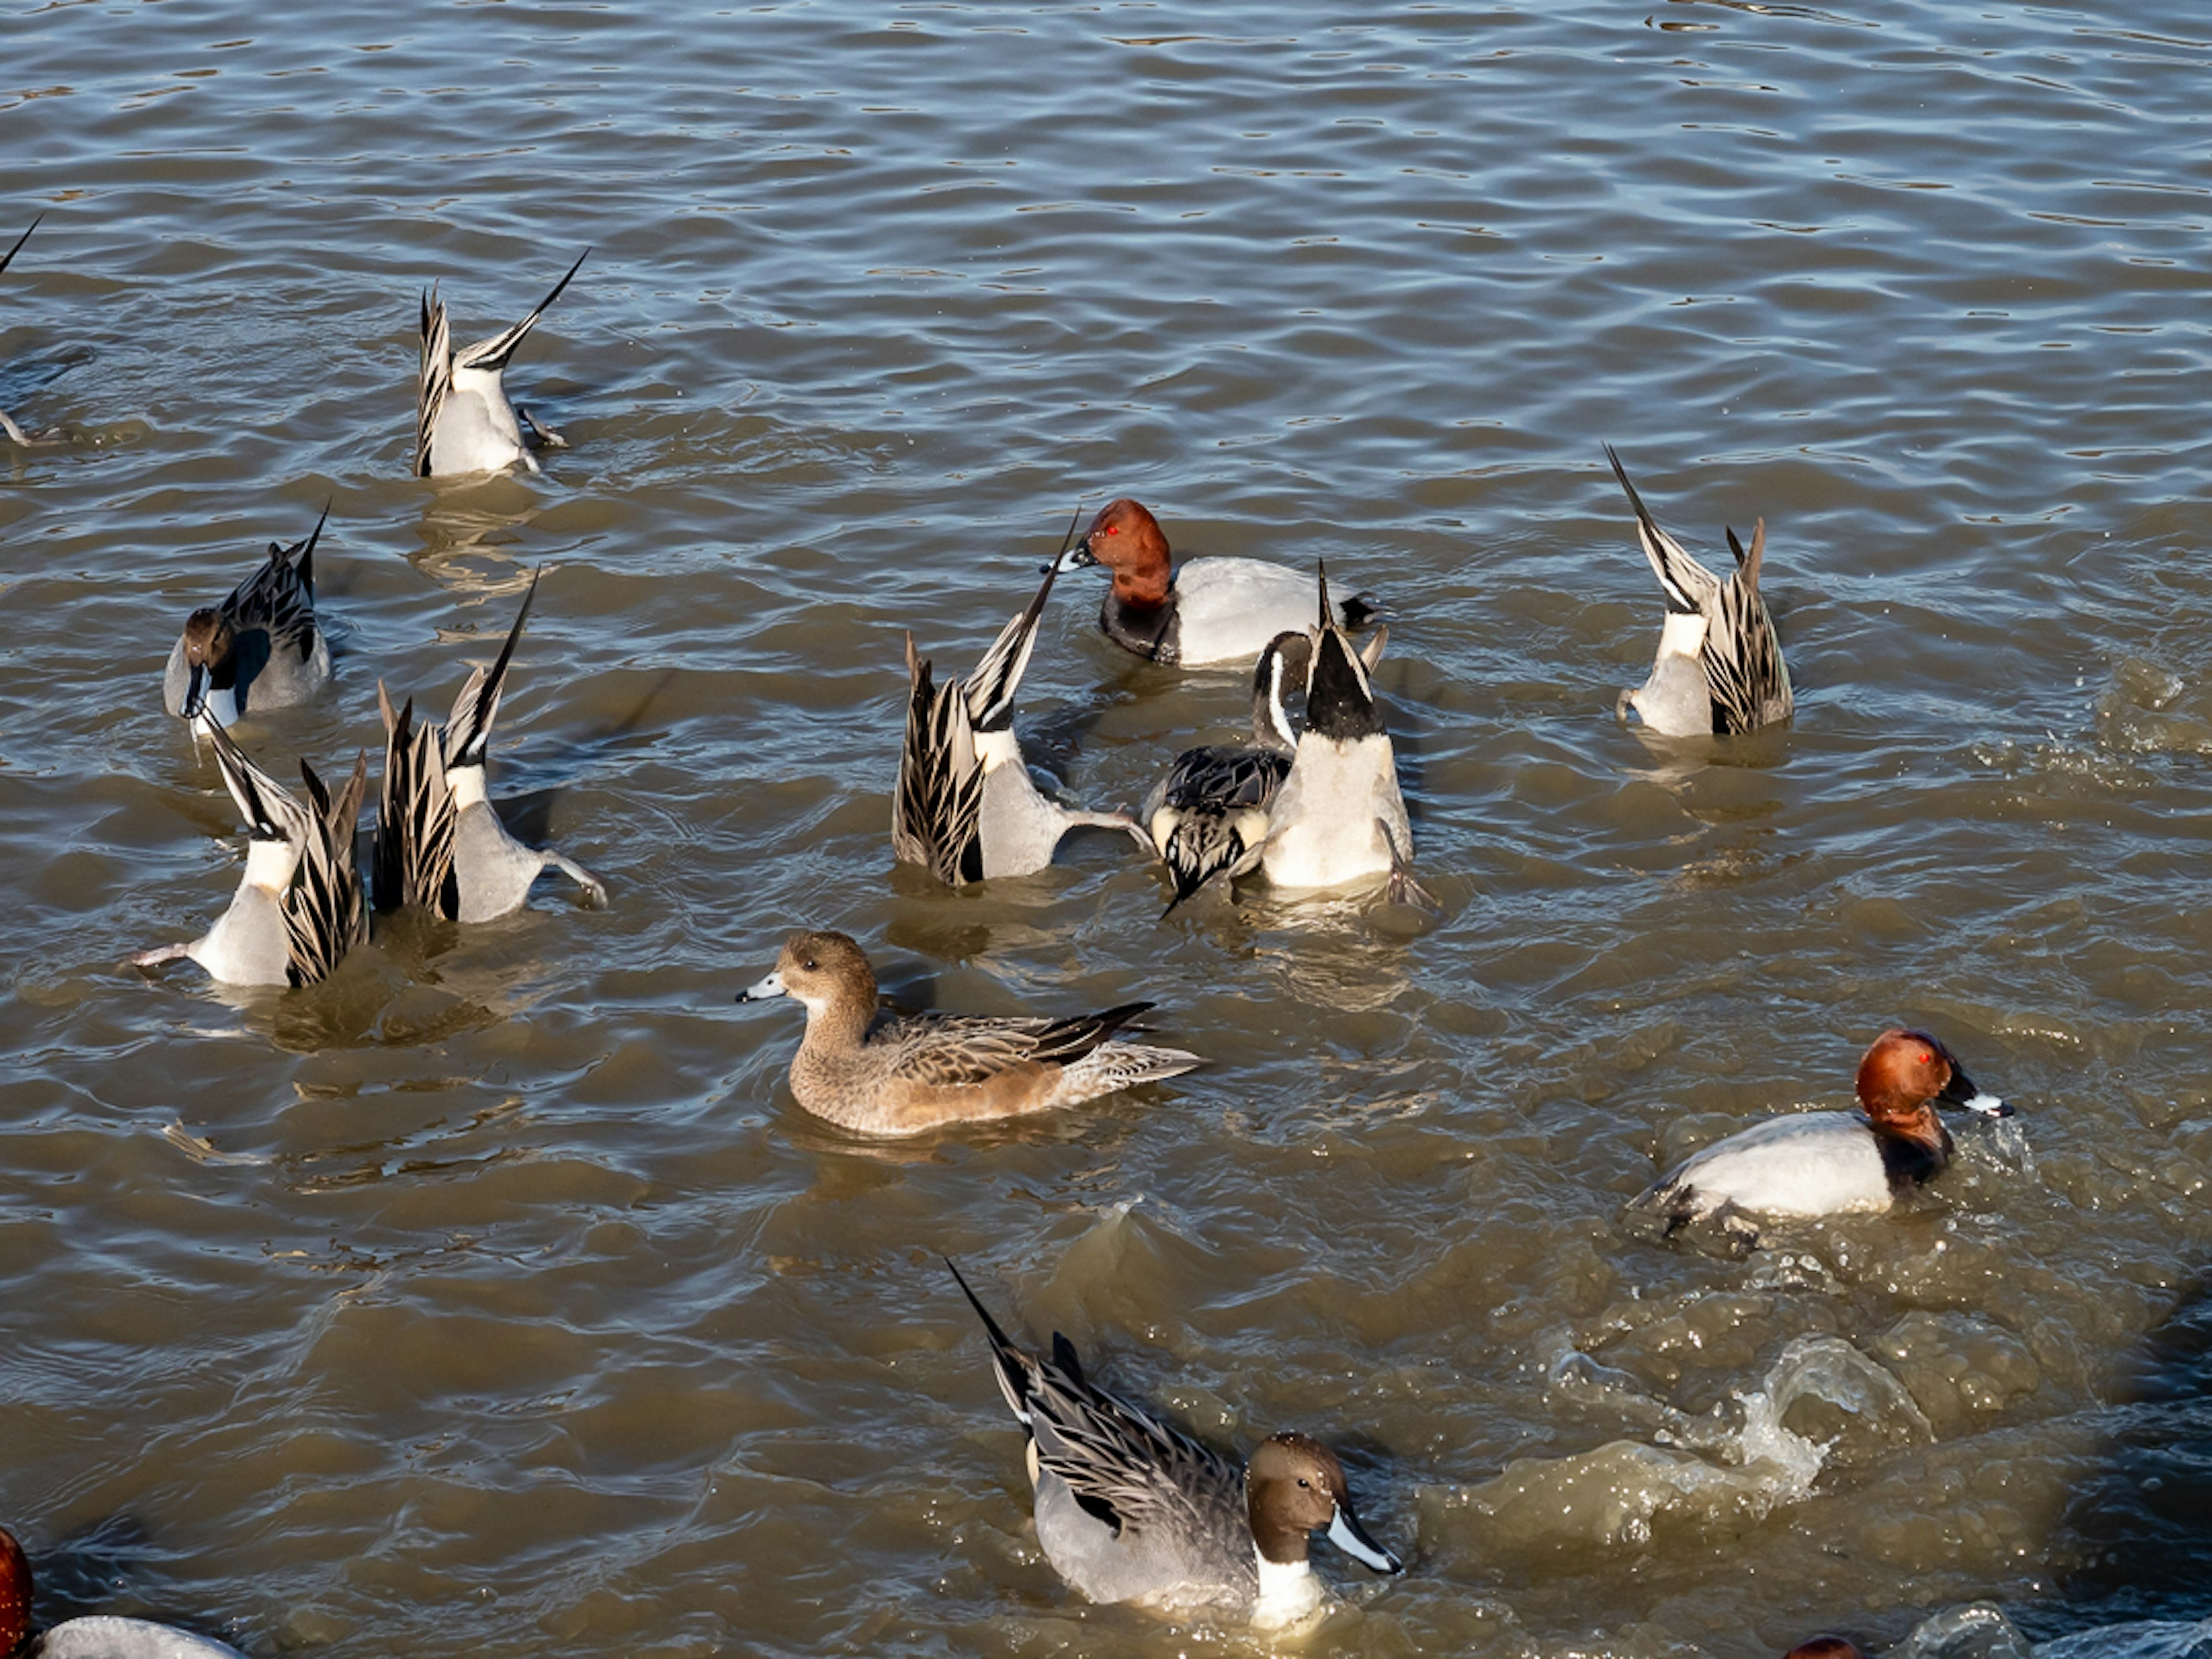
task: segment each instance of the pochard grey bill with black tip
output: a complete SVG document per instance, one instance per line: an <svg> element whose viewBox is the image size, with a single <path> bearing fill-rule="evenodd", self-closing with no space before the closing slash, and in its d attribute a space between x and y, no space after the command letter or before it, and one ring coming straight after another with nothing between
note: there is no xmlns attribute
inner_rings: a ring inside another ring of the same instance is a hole
<svg viewBox="0 0 2212 1659"><path fill-rule="evenodd" d="M1280 1432L1261 1444L1244 1469L1142 1409L1090 1382L1069 1340L1055 1332L1049 1359L1033 1356L1012 1341L949 1260L947 1266L987 1332L1000 1394L1029 1436L1026 1452L1039 1545L1063 1578L1094 1602L1134 1602L1171 1615L1217 1607L1249 1618L1256 1627L1276 1628L1302 1621L1320 1607L1324 1591L1308 1559L1309 1535L1320 1529L1340 1548L1376 1572L1396 1576L1404 1563L1366 1533L1352 1505L1340 1462L1326 1445L1300 1432Z"/></svg>
<svg viewBox="0 0 2212 1659"><path fill-rule="evenodd" d="M532 421L526 410L510 404L503 381L503 372L520 344L569 283L592 251L588 246L540 303L513 327L456 351L453 349L447 312L435 283L422 295L417 428L413 470L419 477L479 473L504 469L519 462L532 473L541 471L532 450L544 447L565 447L566 441L552 429Z"/></svg>
<svg viewBox="0 0 2212 1659"><path fill-rule="evenodd" d="M1739 1251L1756 1247L1760 1232L1752 1218L1788 1218L1887 1211L1898 1195L1931 1181L1950 1164L1956 1148L1936 1107L1952 1104L1991 1118L2013 1115L2010 1103L1978 1088L1942 1042L1923 1030L1893 1029L1881 1033L1863 1055L1854 1082L1860 1110L1808 1112L1771 1119L1728 1136L1692 1156L1630 1203L1625 1218L1633 1229L1668 1237L1692 1224L1711 1224Z"/></svg>
<svg viewBox="0 0 2212 1659"><path fill-rule="evenodd" d="M790 996L807 1010L807 1029L788 1073L793 1094L806 1110L850 1130L878 1136L909 1136L951 1123L1003 1119L1057 1109L1180 1074L1204 1062L1183 1050L1109 1041L1153 1004L1138 1001L1098 1013L1064 1018L890 1014L879 1008L877 983L866 956L850 936L830 930L793 933L782 947L775 971L736 996L740 1004Z"/></svg>
<svg viewBox="0 0 2212 1659"><path fill-rule="evenodd" d="M70 1619L48 1628L35 1641L32 1640L33 1583L29 1560L13 1534L0 1527L0 1659L243 1659L237 1650L223 1643L168 1626L143 1620L100 1615Z"/></svg>
<svg viewBox="0 0 2212 1659"><path fill-rule="evenodd" d="M221 775L248 825L249 843L244 873L228 908L207 933L194 940L150 950L130 959L143 969L185 957L197 962L220 982L246 986L308 986L327 978L367 933L362 890L355 860L356 830L366 780L365 751L342 791L332 797L309 763L300 764L309 801L305 805L246 757L226 731L203 714L195 727L212 745Z"/></svg>
<svg viewBox="0 0 2212 1659"><path fill-rule="evenodd" d="M1657 525L1632 484L1612 446L1604 450L1636 515L1640 544L1666 595L1668 611L1654 667L1644 686L1620 693L1615 709L1622 720L1632 708L1652 732L1665 737L1705 737L1747 732L1789 720L1795 708L1792 688L1771 618L1759 588L1764 551L1764 520L1758 520L1747 553L1731 528L1725 533L1737 567L1725 580L1717 577Z"/></svg>
<svg viewBox="0 0 2212 1659"><path fill-rule="evenodd" d="M1313 644L1306 632L1289 629L1272 640L1255 664L1251 711L1251 743L1206 745L1182 751L1140 808L1139 817L1176 891L1162 918L1217 880L1233 880L1257 868L1268 832L1272 805L1292 764L1297 741L1285 708L1285 698L1304 691Z"/></svg>
<svg viewBox="0 0 2212 1659"><path fill-rule="evenodd" d="M909 685L901 757L893 801L892 842L896 859L927 870L947 886L1032 873L1049 866L1061 838L1076 827L1115 828L1150 848L1135 820L1124 812L1092 812L1064 807L1039 792L1029 773L1013 725L1014 696L1034 652L1038 623L1056 578L1051 565L1030 604L1006 624L968 680L935 683L930 661L919 658L910 632L905 641Z"/></svg>
<svg viewBox="0 0 2212 1659"><path fill-rule="evenodd" d="M1412 877L1413 839L1395 768L1395 750L1382 719L1370 676L1388 636L1380 630L1364 648L1355 648L1346 633L1333 621L1324 565L1318 567L1319 622L1315 632L1302 732L1290 769L1273 802L1260 867L1272 885L1294 892L1332 892L1387 880L1393 900L1432 907L1433 902Z"/></svg>
<svg viewBox="0 0 2212 1659"><path fill-rule="evenodd" d="M328 645L315 615L313 556L329 514L327 503L309 536L287 548L271 541L264 562L216 605L191 611L164 668L163 705L170 714L191 720L201 714L227 728L243 716L307 702L330 684L332 672Z"/></svg>
<svg viewBox="0 0 2212 1659"><path fill-rule="evenodd" d="M598 878L559 852L526 846L509 834L488 795L489 742L510 665L533 604L542 571L535 574L495 663L471 671L443 728L414 720L411 699L395 714L382 681L378 685L379 705L386 732L386 748L373 856L374 897L380 913L418 904L442 920L472 924L495 920L521 908L539 874L550 869L566 874L580 887L586 902L596 908L606 904L606 889Z"/></svg>
<svg viewBox="0 0 2212 1659"><path fill-rule="evenodd" d="M1120 498L1099 510L1085 535L1049 568L1060 572L1095 567L1109 572L1113 583L1101 605L1100 628L1116 645L1155 662L1187 666L1248 663L1280 631L1305 629L1312 600L1301 573L1291 567L1246 557L1206 556L1176 564L1166 537L1151 510L1132 498ZM1337 605L1331 620L1346 628L1363 628L1376 612L1366 596L1355 596Z"/></svg>

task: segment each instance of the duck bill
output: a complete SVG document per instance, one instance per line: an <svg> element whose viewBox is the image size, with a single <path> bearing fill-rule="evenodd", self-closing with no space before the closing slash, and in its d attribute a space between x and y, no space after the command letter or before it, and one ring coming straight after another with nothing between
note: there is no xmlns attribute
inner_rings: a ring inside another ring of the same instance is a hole
<svg viewBox="0 0 2212 1659"><path fill-rule="evenodd" d="M2002 1118L2015 1115L2015 1109L2002 1098L1981 1090L1954 1060L1950 1081L1937 1097L1942 1101L1989 1117Z"/></svg>
<svg viewBox="0 0 2212 1659"><path fill-rule="evenodd" d="M738 994L734 1001L739 1004L772 1000L787 994L787 989L780 974L773 972Z"/></svg>
<svg viewBox="0 0 2212 1659"><path fill-rule="evenodd" d="M1327 1537L1339 1548L1377 1572L1395 1576L1403 1571L1403 1562L1395 1554L1379 1545L1365 1532L1349 1504L1339 1504L1328 1529Z"/></svg>
<svg viewBox="0 0 2212 1659"><path fill-rule="evenodd" d="M1096 567L1099 562L1091 549L1086 537L1060 555L1053 561L1040 568L1042 571L1053 574L1066 574L1078 569Z"/></svg>
<svg viewBox="0 0 2212 1659"><path fill-rule="evenodd" d="M188 721L197 721L206 709L207 672L204 665L196 663L189 667L188 684L180 707L181 716Z"/></svg>

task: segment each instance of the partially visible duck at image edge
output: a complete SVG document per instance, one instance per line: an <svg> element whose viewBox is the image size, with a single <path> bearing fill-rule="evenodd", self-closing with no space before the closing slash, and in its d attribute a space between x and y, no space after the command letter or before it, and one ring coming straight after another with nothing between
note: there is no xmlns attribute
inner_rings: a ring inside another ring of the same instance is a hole
<svg viewBox="0 0 2212 1659"><path fill-rule="evenodd" d="M2011 1116L2014 1109L2001 1098L1982 1091L1942 1042L1923 1030L1891 1029L1875 1040L1858 1066L1855 1083L1860 1111L1814 1111L1774 1118L1733 1133L1697 1152L1630 1203L1626 1217L1632 1226L1670 1236L1692 1223L1714 1222L1742 1249L1755 1245L1759 1231L1747 1217L1799 1218L1887 1211L1899 1194L1930 1181L1952 1161L1954 1143L1936 1110L1938 1103L1958 1105L1991 1117Z"/></svg>
<svg viewBox="0 0 2212 1659"><path fill-rule="evenodd" d="M65 1620L32 1640L33 1579L28 1559L12 1534L0 1527L0 1659L243 1659L237 1650L223 1643L155 1622L114 1616L88 1616Z"/></svg>
<svg viewBox="0 0 2212 1659"><path fill-rule="evenodd" d="M1113 583L1101 605L1101 629L1123 648L1161 664L1189 666L1251 661L1278 633L1310 627L1311 590L1300 569L1245 557L1206 556L1175 565L1168 541L1151 511L1133 499L1121 497L1101 509L1082 539L1060 557L1056 568L1062 571L1096 566L1109 571ZM1373 604L1357 595L1338 605L1331 619L1346 628L1361 628L1376 615Z"/></svg>

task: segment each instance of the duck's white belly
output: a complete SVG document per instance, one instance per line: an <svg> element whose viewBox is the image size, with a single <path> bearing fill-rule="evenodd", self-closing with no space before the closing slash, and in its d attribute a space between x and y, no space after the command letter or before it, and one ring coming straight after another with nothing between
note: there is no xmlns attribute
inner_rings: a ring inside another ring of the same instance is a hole
<svg viewBox="0 0 2212 1659"><path fill-rule="evenodd" d="M1392 849L1383 827L1386 814L1402 823L1405 815L1396 781L1394 750L1387 736L1372 736L1342 747L1310 735L1301 742L1298 756L1275 802L1261 868L1269 881L1279 887L1310 890L1340 888L1388 876L1392 869Z"/></svg>
<svg viewBox="0 0 2212 1659"><path fill-rule="evenodd" d="M41 1659L242 1659L236 1650L222 1643L150 1621L106 1616L92 1616L70 1620L46 1631L35 1649Z"/></svg>
<svg viewBox="0 0 2212 1659"><path fill-rule="evenodd" d="M1311 630L1318 620L1318 587L1314 574L1262 561L1235 557L1207 557L1191 561L1179 567L1175 578L1178 659L1184 666L1255 659L1271 640L1284 630Z"/></svg>
<svg viewBox="0 0 2212 1659"><path fill-rule="evenodd" d="M449 392L438 416L430 446L430 470L433 477L501 470L520 460L537 470L523 443L520 426L503 391L495 386L489 392L456 384Z"/></svg>
<svg viewBox="0 0 2212 1659"><path fill-rule="evenodd" d="M1706 1213L1727 1202L1751 1212L1772 1216L1797 1217L1887 1210L1893 1200L1890 1180L1873 1130L1855 1113L1828 1111L1772 1119L1725 1138L1692 1157L1653 1191L1692 1192L1698 1213Z"/></svg>

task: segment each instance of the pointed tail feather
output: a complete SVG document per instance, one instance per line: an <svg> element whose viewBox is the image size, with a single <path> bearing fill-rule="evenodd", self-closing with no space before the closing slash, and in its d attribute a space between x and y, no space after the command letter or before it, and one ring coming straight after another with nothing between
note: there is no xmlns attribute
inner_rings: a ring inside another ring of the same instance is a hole
<svg viewBox="0 0 2212 1659"><path fill-rule="evenodd" d="M544 567L532 574L525 599L495 660L488 672L481 668L471 674L457 699L444 732L445 763L449 769L485 764L489 743L509 665L532 610Z"/></svg>

